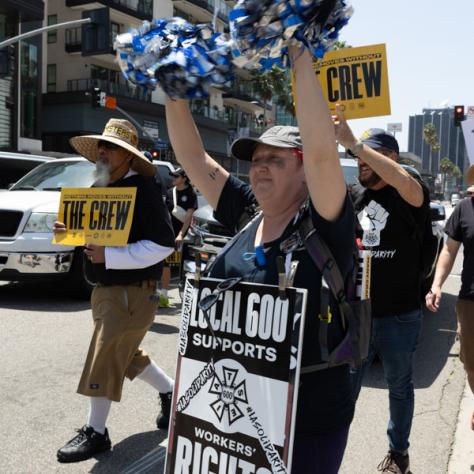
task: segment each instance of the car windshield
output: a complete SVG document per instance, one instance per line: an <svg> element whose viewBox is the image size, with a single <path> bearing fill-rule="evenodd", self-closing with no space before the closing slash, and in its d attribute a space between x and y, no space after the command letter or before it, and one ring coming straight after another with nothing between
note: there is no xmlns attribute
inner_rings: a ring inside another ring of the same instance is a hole
<svg viewBox="0 0 474 474"><path fill-rule="evenodd" d="M11 191L20 190L61 190L62 188L81 187L90 187L94 181L94 173L95 167L91 162L85 161L61 161L59 162L50 162L42 164L33 170L21 179L10 188Z"/></svg>

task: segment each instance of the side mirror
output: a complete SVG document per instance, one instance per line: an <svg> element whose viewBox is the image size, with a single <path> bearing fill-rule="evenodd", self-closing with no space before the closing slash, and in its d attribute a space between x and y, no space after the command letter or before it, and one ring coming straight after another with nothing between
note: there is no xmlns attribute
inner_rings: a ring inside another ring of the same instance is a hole
<svg viewBox="0 0 474 474"><path fill-rule="evenodd" d="M440 207L431 207L430 210L431 220L434 221L444 221L446 218L445 211L443 206L438 206Z"/></svg>

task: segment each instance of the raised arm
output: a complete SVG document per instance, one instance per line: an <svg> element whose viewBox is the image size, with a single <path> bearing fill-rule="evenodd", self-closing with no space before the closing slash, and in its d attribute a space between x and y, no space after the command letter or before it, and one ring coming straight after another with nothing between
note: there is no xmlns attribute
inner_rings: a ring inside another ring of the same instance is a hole
<svg viewBox="0 0 474 474"><path fill-rule="evenodd" d="M290 54L293 59L292 64L296 87L296 114L303 145L303 161L307 184L314 207L321 216L330 222L337 219L341 211L346 194L346 187L343 174L338 155L334 128L329 109L313 67L311 55L305 50L302 54L297 48L292 47Z"/></svg>
<svg viewBox="0 0 474 474"><path fill-rule="evenodd" d="M423 190L419 182L414 178L393 159L388 157L364 144L358 148L357 154L358 158L364 162L388 184L395 188L406 202L415 207L421 207L424 200ZM338 105L336 105L336 112L335 123L337 139L341 145L348 149L353 149L359 141L355 137Z"/></svg>
<svg viewBox="0 0 474 474"><path fill-rule="evenodd" d="M184 169L189 178L205 197L211 206L215 209L217 205L221 192L228 177L229 173L206 153L200 136L190 111L188 101L181 99L173 100L166 98L166 118L169 137L178 162Z"/></svg>

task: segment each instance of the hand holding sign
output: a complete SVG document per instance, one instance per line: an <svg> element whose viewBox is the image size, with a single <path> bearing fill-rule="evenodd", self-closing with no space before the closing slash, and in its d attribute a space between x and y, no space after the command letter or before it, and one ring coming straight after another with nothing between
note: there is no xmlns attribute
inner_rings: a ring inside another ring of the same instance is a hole
<svg viewBox="0 0 474 474"><path fill-rule="evenodd" d="M345 148L351 148L357 141L357 140L348 124L346 120L340 104L335 104L335 110L336 114L332 116L335 128L336 140Z"/></svg>
<svg viewBox="0 0 474 474"><path fill-rule="evenodd" d="M85 245L84 252L90 261L95 264L101 263L105 263L105 247L96 245L94 244L88 243Z"/></svg>
<svg viewBox="0 0 474 474"><path fill-rule="evenodd" d="M53 226L53 232L55 235L67 232L67 229L64 223L56 220Z"/></svg>

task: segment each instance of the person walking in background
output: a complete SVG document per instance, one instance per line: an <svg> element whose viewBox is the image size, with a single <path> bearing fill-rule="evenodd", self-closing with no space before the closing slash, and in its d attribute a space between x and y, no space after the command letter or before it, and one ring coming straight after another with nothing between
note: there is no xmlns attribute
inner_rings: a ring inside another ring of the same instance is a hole
<svg viewBox="0 0 474 474"><path fill-rule="evenodd" d="M175 233L175 251L181 251L183 240L190 226L193 214L198 207L197 196L190 183L190 181L185 172L182 168L178 168L175 172L170 173L173 178L173 187L167 192L167 202L168 208L171 214L172 225ZM169 307L169 303L168 292L170 283L171 275L170 263L165 260L159 293L159 307Z"/></svg>
<svg viewBox="0 0 474 474"><path fill-rule="evenodd" d="M331 325L317 316L321 311L322 275L299 237L298 226L307 217L331 250L344 280L351 274L354 267L353 253L355 246L355 218L338 157L334 132L327 104L315 75L311 55L292 46L291 51L296 87L296 111L299 127L276 126L269 129L258 138L241 138L233 143L231 151L235 158L249 162L249 185L231 175L206 153L191 114L187 100L166 100L166 116L170 139L177 158L200 191L216 211L216 218L229 229L236 229L246 207L257 202L261 212L216 259L208 276L222 279L236 277L258 284L278 284L277 257L298 261L294 282L295 287L308 289L307 316L305 322L301 377L298 396L292 474L336 474L341 464L354 411L348 363L328 368L319 337L320 325L327 331L330 352L343 340L345 333L336 299L330 296ZM313 370L316 365L323 366L320 370Z"/></svg>
<svg viewBox="0 0 474 474"><path fill-rule="evenodd" d="M154 179L155 168L137 148L138 135L134 126L126 120L110 119L101 135L80 136L71 138L71 145L79 154L96 163L96 185L116 188L123 187L136 187L136 197L132 222L127 245L122 247L106 247L88 243L85 247L87 279L96 283L91 298L94 331L77 392L90 398L90 410L86 423L70 441L57 452L58 461L63 463L83 461L112 447L106 424L112 401L120 402L124 378L139 378L152 386L159 392L162 402L162 415L157 418L158 426L164 428L168 427L171 398L174 383L139 346L154 319L156 307L153 297L157 280L161 277L162 261L173 251L174 238L168 211L162 198L161 191ZM61 233L67 230L63 223L55 222L54 233Z"/></svg>
<svg viewBox="0 0 474 474"><path fill-rule="evenodd" d="M360 184L366 189L359 189L354 201L360 224L359 235L364 249L371 250L372 269L371 274L372 333L368 360L363 368L352 372L355 402L359 396L364 370L377 354L382 361L389 392L389 405L390 417L387 430L389 445L388 454L378 466L379 471L402 474L409 473L409 438L414 412L414 388L412 380L413 356L418 343L422 319L420 296L422 277L422 250L415 237L417 232L422 232L429 217L429 191L422 183L413 177L397 163L399 147L394 136L381 129L369 129L358 141L354 136L338 106L334 117L337 141L358 159ZM412 217L408 220L403 213L409 213Z"/></svg>
<svg viewBox="0 0 474 474"><path fill-rule="evenodd" d="M467 184L471 186L467 189L466 198L461 200L456 206L446 224L445 231L448 237L442 250L438 261L432 286L426 297L426 307L433 312L438 312L442 297L442 287L452 268L462 243L464 250L461 280L461 286L456 307L456 313L458 325L458 332L460 343L460 358L464 365L470 388L474 395L474 165L470 165L466 177ZM472 413L470 423L474 431L474 413Z"/></svg>

